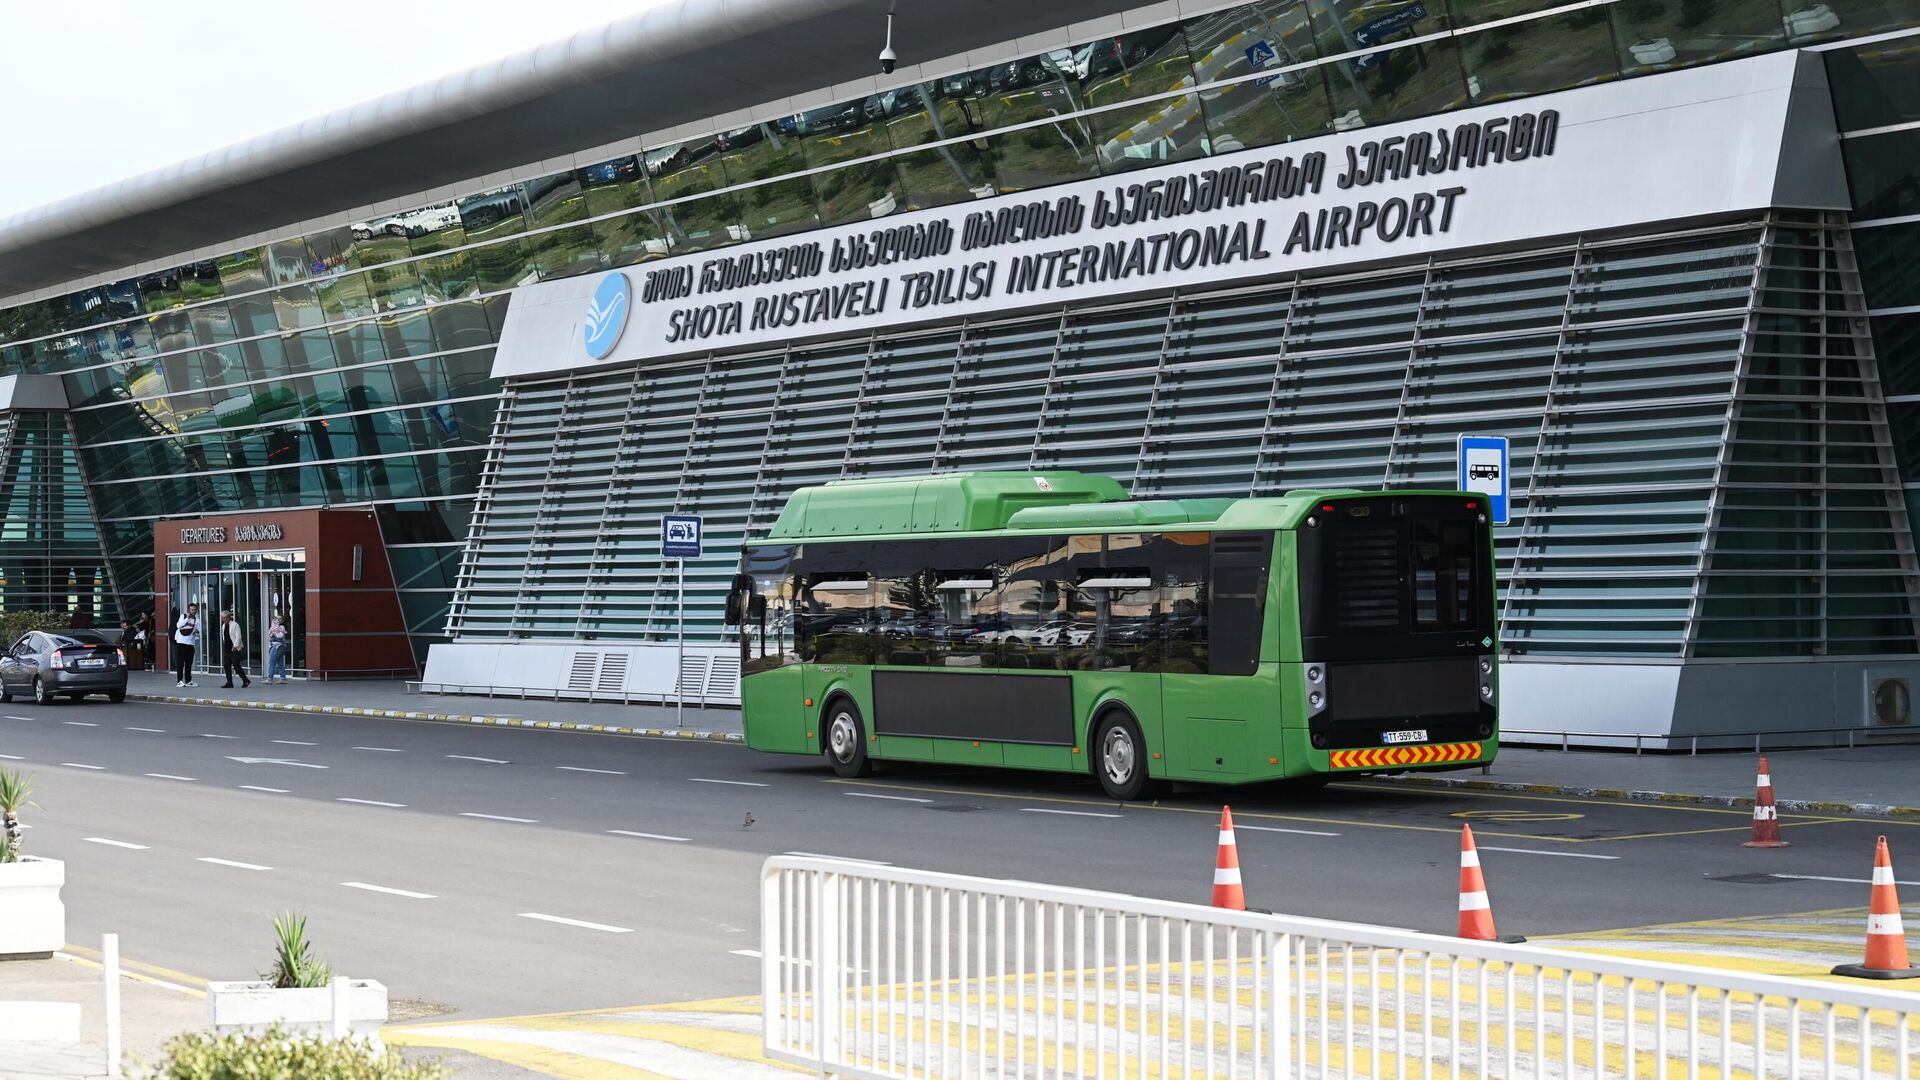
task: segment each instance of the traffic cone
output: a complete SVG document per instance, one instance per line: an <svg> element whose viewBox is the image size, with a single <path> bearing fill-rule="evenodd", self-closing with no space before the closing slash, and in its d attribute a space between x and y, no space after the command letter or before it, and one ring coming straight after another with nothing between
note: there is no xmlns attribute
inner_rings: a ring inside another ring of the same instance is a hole
<svg viewBox="0 0 1920 1080"><path fill-rule="evenodd" d="M1242 911L1246 910L1246 905L1230 808L1223 806L1218 843L1216 866L1211 903L1213 907Z"/></svg>
<svg viewBox="0 0 1920 1080"><path fill-rule="evenodd" d="M1777 848L1790 846L1788 842L1781 840L1767 757L1762 756L1759 760L1752 832L1752 839L1741 846L1752 848Z"/></svg>
<svg viewBox="0 0 1920 1080"><path fill-rule="evenodd" d="M1920 978L1920 967L1910 963L1886 836L1880 836L1877 843L1872 880L1864 963L1841 965L1832 969L1832 974L1837 975L1880 980Z"/></svg>
<svg viewBox="0 0 1920 1080"><path fill-rule="evenodd" d="M1516 943L1525 941L1524 937L1498 935L1490 906L1490 902L1473 835L1470 825L1463 825L1461 841L1461 864L1459 899L1459 919L1458 936L1464 939Z"/></svg>

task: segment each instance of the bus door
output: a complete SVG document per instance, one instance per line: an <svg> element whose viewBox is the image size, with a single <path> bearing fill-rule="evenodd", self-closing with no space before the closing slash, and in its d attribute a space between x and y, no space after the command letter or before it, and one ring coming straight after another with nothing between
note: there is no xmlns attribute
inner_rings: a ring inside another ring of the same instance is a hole
<svg viewBox="0 0 1920 1080"><path fill-rule="evenodd" d="M1163 714L1169 737L1165 774L1198 778L1243 776L1273 770L1267 759L1280 756L1275 687L1272 678L1257 678L1268 573L1274 537L1272 533L1165 534L1171 545L1159 588L1163 613L1160 629Z"/></svg>

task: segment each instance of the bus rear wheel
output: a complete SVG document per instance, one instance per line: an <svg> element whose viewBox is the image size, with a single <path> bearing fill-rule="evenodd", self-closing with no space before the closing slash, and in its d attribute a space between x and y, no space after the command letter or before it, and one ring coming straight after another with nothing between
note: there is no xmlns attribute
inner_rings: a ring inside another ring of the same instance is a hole
<svg viewBox="0 0 1920 1080"><path fill-rule="evenodd" d="M1136 801L1147 793L1152 784L1148 775L1144 741L1137 723L1124 712L1109 711L1098 722L1093 743L1093 770L1104 792L1117 801Z"/></svg>
<svg viewBox="0 0 1920 1080"><path fill-rule="evenodd" d="M837 775L843 778L861 778L871 775L873 768L867 754L864 726L857 708L848 698L837 698L828 707L825 753Z"/></svg>

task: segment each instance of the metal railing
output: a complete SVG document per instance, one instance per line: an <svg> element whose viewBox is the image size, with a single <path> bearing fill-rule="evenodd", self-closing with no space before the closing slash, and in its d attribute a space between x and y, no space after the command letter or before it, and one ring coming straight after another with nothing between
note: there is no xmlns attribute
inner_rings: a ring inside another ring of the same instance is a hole
<svg viewBox="0 0 1920 1080"><path fill-rule="evenodd" d="M1766 739L1775 749L1837 747L1853 748L1862 740L1875 745L1899 742L1920 742L1920 727L1892 726L1877 727L1849 726L1678 734L1638 733L1513 728L1502 725L1499 736L1500 745L1530 747L1558 745L1563 752L1573 748L1573 740L1582 740L1581 749L1623 749L1630 741L1637 756L1651 743L1656 751L1677 751L1679 743L1687 743L1689 756L1699 753L1703 739L1708 742L1707 750L1747 751L1750 739L1752 752L1760 752ZM1794 736L1825 736L1823 742L1811 742Z"/></svg>
<svg viewBox="0 0 1920 1080"><path fill-rule="evenodd" d="M762 985L766 1055L832 1076L884 1078L959 1077L1321 1078L1332 1077L1882 1077L1910 1080L1920 1067L1920 995L1866 984L1834 984L1587 955L1534 946L1486 943L1357 924L1240 912L1100 892L780 855L766 861L762 878Z"/></svg>

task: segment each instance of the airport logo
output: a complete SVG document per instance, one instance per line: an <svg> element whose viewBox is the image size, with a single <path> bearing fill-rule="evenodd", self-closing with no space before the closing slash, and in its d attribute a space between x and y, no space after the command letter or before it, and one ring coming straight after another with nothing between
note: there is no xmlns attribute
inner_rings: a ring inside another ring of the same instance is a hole
<svg viewBox="0 0 1920 1080"><path fill-rule="evenodd" d="M592 295L586 314L583 333L583 344L590 358L597 360L606 358L618 343L627 321L631 303L631 286L626 273L615 271L604 276Z"/></svg>

